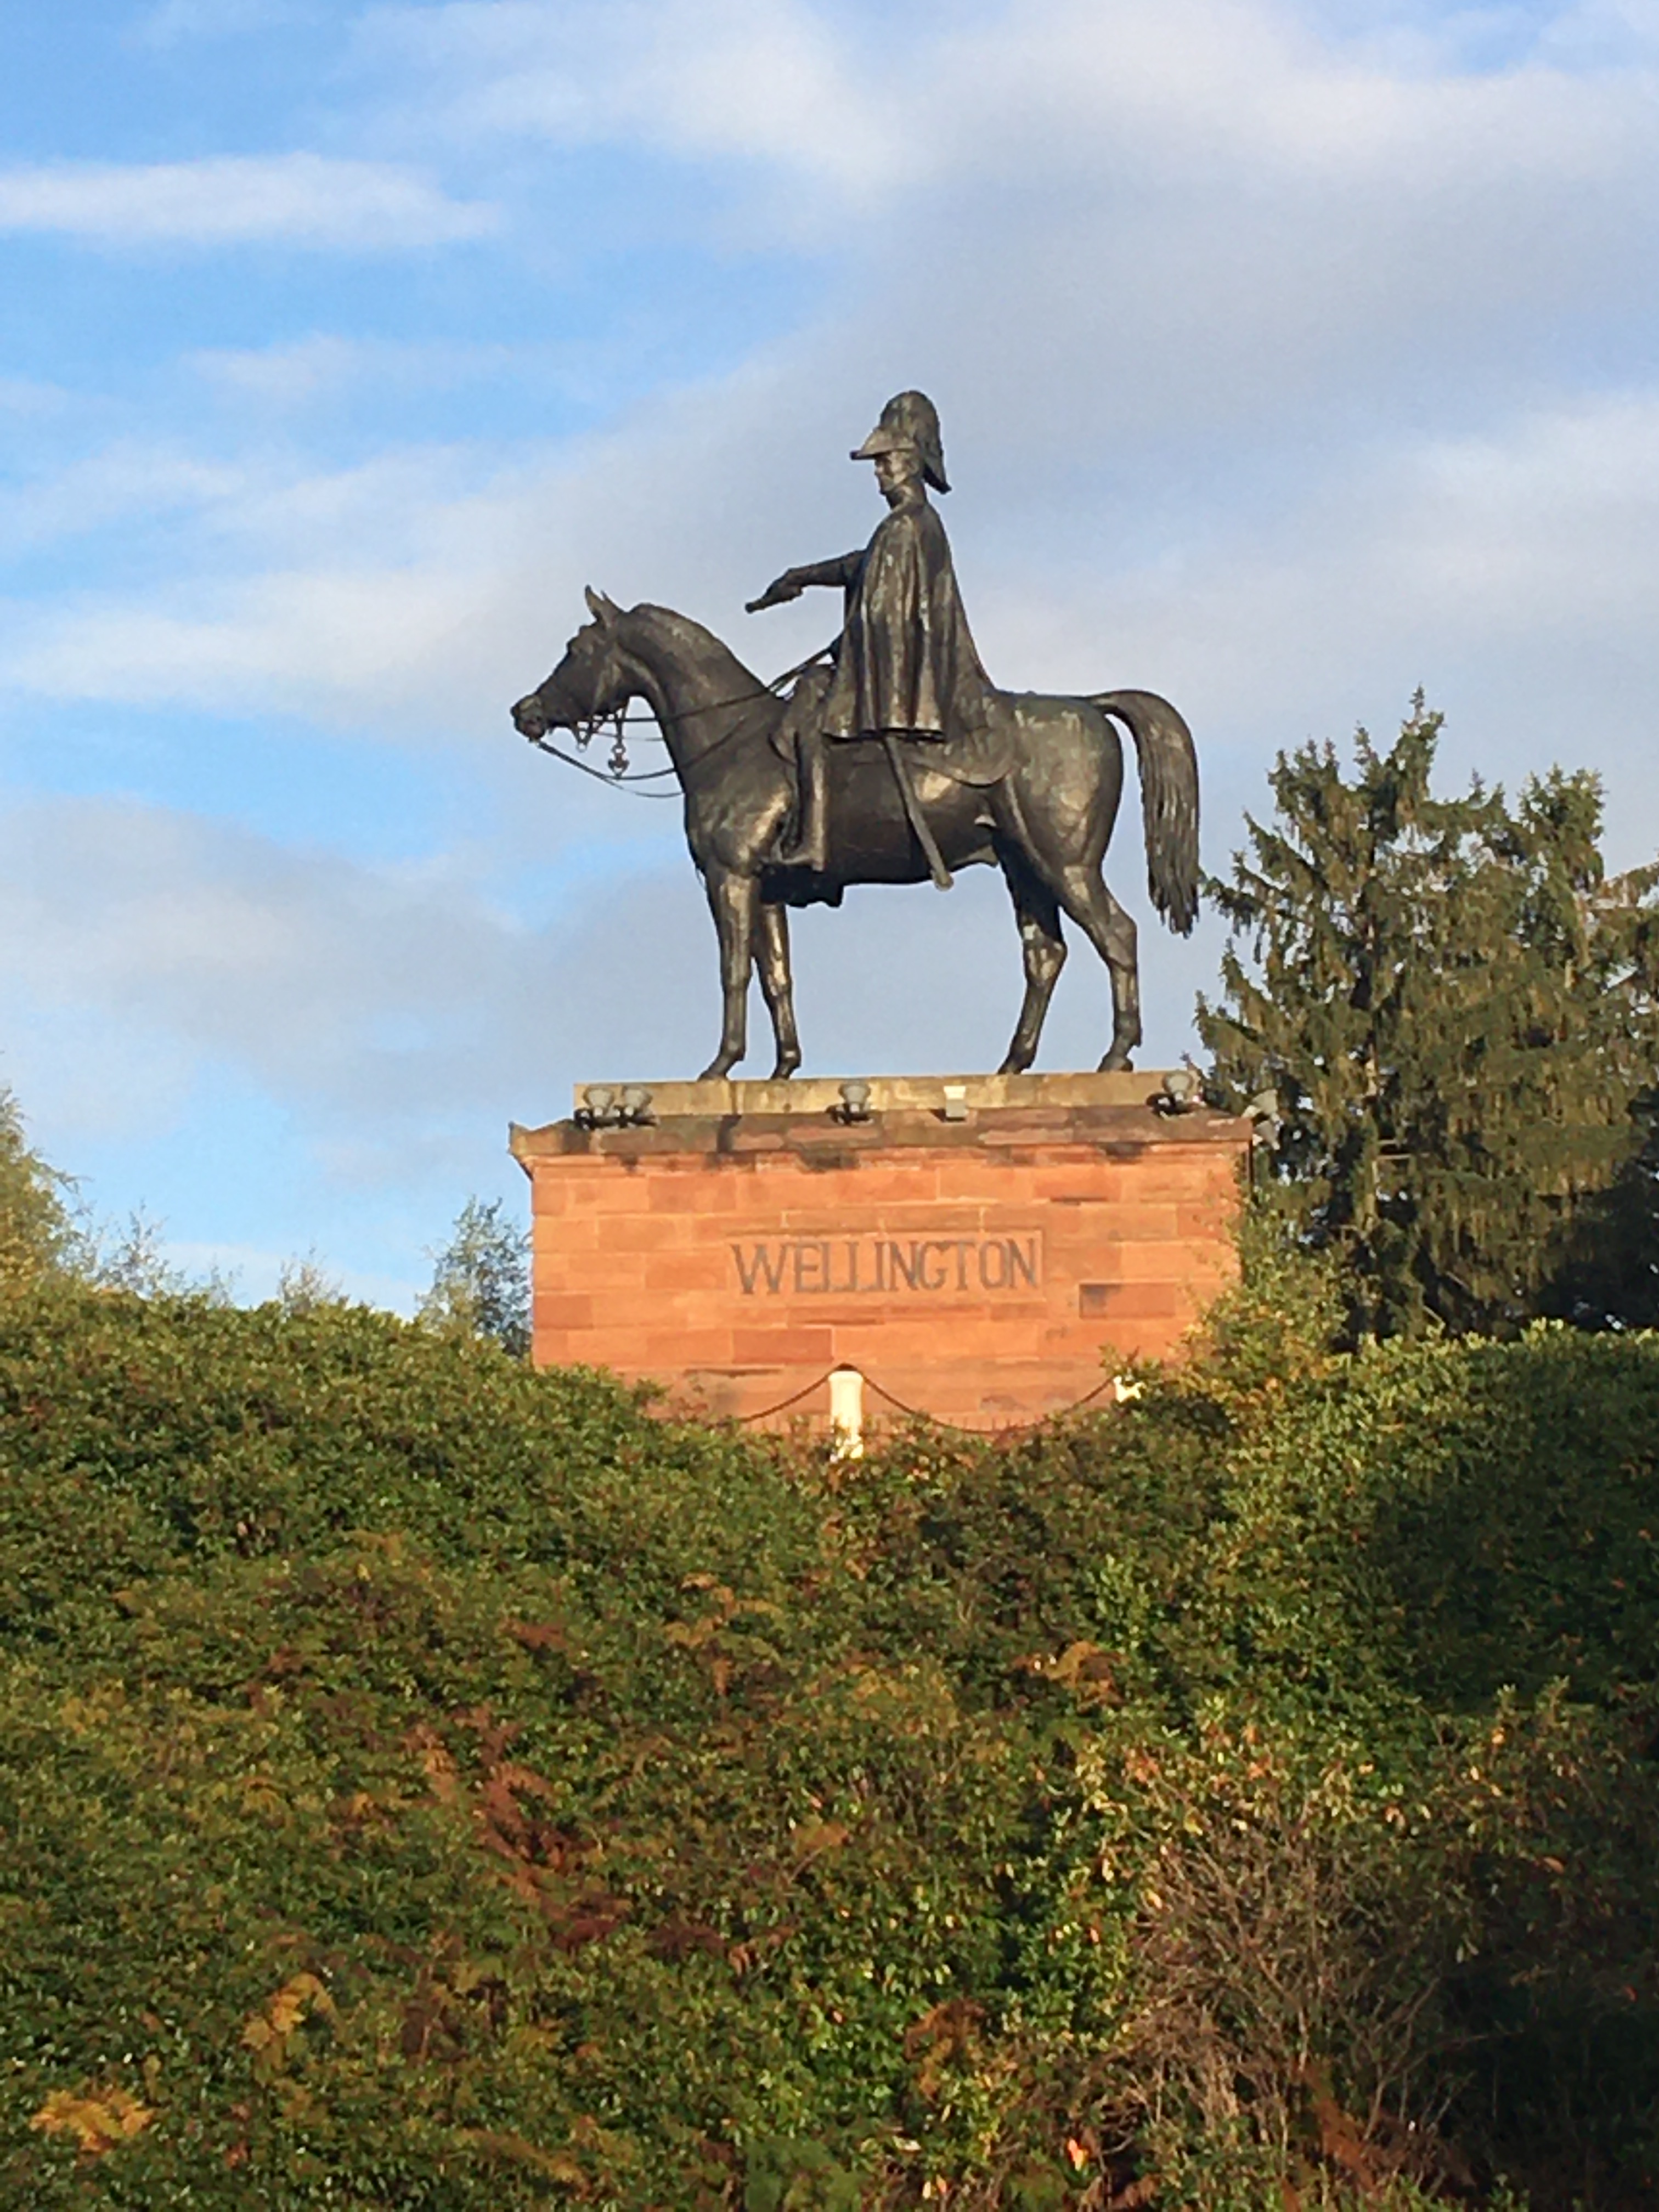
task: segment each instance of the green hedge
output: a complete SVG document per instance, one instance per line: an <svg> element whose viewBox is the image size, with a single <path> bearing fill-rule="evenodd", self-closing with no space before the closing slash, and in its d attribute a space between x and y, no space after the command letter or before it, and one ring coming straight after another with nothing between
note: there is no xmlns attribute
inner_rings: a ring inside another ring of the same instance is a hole
<svg viewBox="0 0 1659 2212"><path fill-rule="evenodd" d="M911 1432L856 1468L726 1431L660 1421L601 1376L532 1373L491 1350L356 1309L252 1312L58 1288L0 1305L0 2201L27 2206L790 2207L889 2204L1261 2207L1499 2193L1504 2174L1538 2206L1650 2204L1659 2185L1656 1802L1651 1758L1659 1616L1659 1342L1543 1333L1512 1345L1397 1347L1332 1361L1268 1300L1221 1316L1211 1358L1121 1411L999 1449Z"/></svg>

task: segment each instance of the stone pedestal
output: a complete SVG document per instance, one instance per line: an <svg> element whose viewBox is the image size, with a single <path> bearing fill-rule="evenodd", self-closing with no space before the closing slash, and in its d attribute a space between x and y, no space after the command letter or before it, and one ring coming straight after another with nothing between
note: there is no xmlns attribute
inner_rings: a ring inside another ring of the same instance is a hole
<svg viewBox="0 0 1659 2212"><path fill-rule="evenodd" d="M828 1417L827 1370L843 1364L862 1370L877 1417L899 1405L981 1430L1022 1424L1073 1405L1100 1385L1114 1362L1175 1354L1186 1329L1237 1272L1231 1233L1249 1124L1206 1110L1161 1112L1158 1074L872 1079L852 1118L836 1080L653 1085L644 1124L594 1127L584 1114L537 1129L513 1127L511 1148L532 1182L534 1358L538 1364L588 1364L666 1383L675 1403L750 1419L805 1391L778 1419Z"/></svg>

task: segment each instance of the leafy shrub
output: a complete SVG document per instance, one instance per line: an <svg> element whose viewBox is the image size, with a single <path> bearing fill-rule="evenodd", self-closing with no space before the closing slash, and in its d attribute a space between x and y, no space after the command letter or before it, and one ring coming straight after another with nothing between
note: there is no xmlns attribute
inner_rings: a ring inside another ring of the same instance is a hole
<svg viewBox="0 0 1659 2212"><path fill-rule="evenodd" d="M1318 1290L1279 1279L1218 1313L1210 1354L1122 1410L993 1448L908 1431L862 1463L651 1417L639 1396L595 1374L535 1373L488 1343L331 1304L252 1311L52 1286L0 1304L0 2200L33 2206L866 2206L1395 2205L1497 2191L1506 2172L1543 2208L1650 2203L1659 2048L1653 1735L1659 1344L1543 1333L1511 1345L1326 1352Z"/></svg>
<svg viewBox="0 0 1659 2212"><path fill-rule="evenodd" d="M0 1294L6 1294L67 1270L80 1254L77 1231L69 1202L73 1188L68 1179L49 1166L29 1145L21 1109L11 1090L0 1085Z"/></svg>

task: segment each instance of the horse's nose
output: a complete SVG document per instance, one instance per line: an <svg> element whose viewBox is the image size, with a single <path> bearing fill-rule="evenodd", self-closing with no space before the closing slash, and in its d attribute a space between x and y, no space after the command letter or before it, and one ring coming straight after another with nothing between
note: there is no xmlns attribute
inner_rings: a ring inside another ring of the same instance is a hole
<svg viewBox="0 0 1659 2212"><path fill-rule="evenodd" d="M510 710L513 722L520 734L529 738L539 738L544 734L548 726L546 714L536 695L529 695L516 702Z"/></svg>

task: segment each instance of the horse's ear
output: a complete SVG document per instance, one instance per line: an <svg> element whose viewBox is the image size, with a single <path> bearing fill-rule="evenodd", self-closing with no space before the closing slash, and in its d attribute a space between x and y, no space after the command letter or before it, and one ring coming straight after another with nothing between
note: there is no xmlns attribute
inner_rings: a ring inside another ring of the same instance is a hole
<svg viewBox="0 0 1659 2212"><path fill-rule="evenodd" d="M618 617L621 611L607 594L597 592L590 586L584 588L586 603L594 619L603 626L608 626Z"/></svg>

